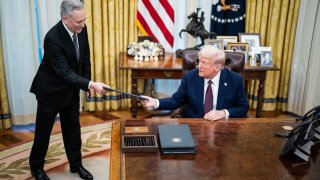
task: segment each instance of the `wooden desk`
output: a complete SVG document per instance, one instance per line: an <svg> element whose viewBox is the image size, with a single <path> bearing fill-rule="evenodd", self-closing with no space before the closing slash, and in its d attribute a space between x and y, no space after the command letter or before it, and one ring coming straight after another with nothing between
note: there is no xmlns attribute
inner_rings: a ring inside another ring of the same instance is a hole
<svg viewBox="0 0 320 180"><path fill-rule="evenodd" d="M119 68L123 70L131 70L132 72L131 76L132 80L132 94L138 94L137 87L137 79L181 79L182 75L182 59L177 57L172 53L166 53L164 58L163 56L160 60L156 62L148 62L134 61L133 57L127 56L126 52L120 52L120 61ZM254 67L246 66L244 71L243 76L245 80L259 80L259 84L257 106L256 117L260 117L262 109L263 103L264 85L266 78L267 71L276 71L280 69L276 67ZM133 118L136 118L137 112L137 100L134 98L132 98L132 105L131 109Z"/></svg>
<svg viewBox="0 0 320 180"><path fill-rule="evenodd" d="M233 119L214 122L210 122L199 119L146 119L145 124L155 133L157 133L157 125L166 123L169 124L177 123L182 124L189 124L196 146L197 154L187 154L165 155L160 152L152 153L122 153L120 146L120 129L124 127L124 122L117 122L113 124L112 133L110 169L110 180L119 179L318 179L320 174L320 156L317 155L320 146L316 144L310 155L311 163L306 163L301 160L293 158L279 159L278 156L285 141L283 138L274 137L273 133L278 130L284 125L295 125L294 120L284 119L249 118L245 119Z"/></svg>

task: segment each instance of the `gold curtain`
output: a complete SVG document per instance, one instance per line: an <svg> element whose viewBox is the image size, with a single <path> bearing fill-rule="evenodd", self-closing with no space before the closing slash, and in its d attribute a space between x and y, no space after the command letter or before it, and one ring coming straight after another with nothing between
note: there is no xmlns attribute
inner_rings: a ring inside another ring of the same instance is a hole
<svg viewBox="0 0 320 180"><path fill-rule="evenodd" d="M127 92L131 92L131 71L125 70L119 70L119 52L125 52L129 43L137 39L138 30L135 24L136 11L137 7L137 0L85 0L84 3L87 15L86 24L88 28L88 33L89 39L92 70L92 81L103 82L112 87ZM131 101L130 98L122 96L113 92L102 96L102 95L96 93L89 99L88 97L84 102L84 110L94 111L97 110L102 110L117 109L120 107L127 107L131 105Z"/></svg>
<svg viewBox="0 0 320 180"><path fill-rule="evenodd" d="M265 84L264 101L263 110L270 111L277 109L284 111L286 111L290 75L296 28L298 19L300 0L246 0L246 33L261 33L261 46L271 46L273 54L273 63L281 70L274 72L268 72ZM247 89L249 96L249 102L251 107L256 108L257 102L256 103L257 97L258 81L249 81L249 89Z"/></svg>
<svg viewBox="0 0 320 180"><path fill-rule="evenodd" d="M6 89L6 85L4 69L3 53L2 48L2 43L1 32L0 34L0 130L5 129L11 128L11 122L9 108L7 93Z"/></svg>

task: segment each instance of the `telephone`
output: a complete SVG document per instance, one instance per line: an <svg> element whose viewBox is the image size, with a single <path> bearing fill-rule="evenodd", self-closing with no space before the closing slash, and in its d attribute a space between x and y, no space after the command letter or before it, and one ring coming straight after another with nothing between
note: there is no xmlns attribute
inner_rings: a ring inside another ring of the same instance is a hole
<svg viewBox="0 0 320 180"><path fill-rule="evenodd" d="M313 108L300 118L296 120L302 122L297 126L288 134L286 143L285 143L279 156L281 158L285 157L289 157L290 155L294 155L304 160L305 161L309 161L309 156L311 153L310 149L314 144L320 140L320 105Z"/></svg>

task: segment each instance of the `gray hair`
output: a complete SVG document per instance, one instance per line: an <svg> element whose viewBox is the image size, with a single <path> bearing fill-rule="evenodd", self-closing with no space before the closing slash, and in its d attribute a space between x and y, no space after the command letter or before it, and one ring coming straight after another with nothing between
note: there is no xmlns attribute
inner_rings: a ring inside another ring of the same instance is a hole
<svg viewBox="0 0 320 180"><path fill-rule="evenodd" d="M224 66L225 64L225 62L226 56L224 51L219 49L212 45L206 45L199 51L198 56L198 57L201 56L212 59L214 64L220 64Z"/></svg>
<svg viewBox="0 0 320 180"><path fill-rule="evenodd" d="M72 14L72 11L75 10L82 10L84 7L83 3L78 0L63 0L60 7L60 12L61 18L64 16L69 16L69 18Z"/></svg>

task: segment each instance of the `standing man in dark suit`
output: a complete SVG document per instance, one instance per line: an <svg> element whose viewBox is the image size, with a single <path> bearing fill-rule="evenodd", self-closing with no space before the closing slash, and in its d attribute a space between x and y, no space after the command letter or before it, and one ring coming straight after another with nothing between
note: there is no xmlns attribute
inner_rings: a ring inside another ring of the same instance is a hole
<svg viewBox="0 0 320 180"><path fill-rule="evenodd" d="M107 84L91 81L91 73L90 54L87 31L85 24L86 17L83 3L76 0L64 0L61 4L61 20L53 27L49 31L46 35L44 41L44 54L42 62L34 79L32 85L30 92L35 93L38 103L34 141L29 160L31 172L35 179L49 179L43 169L48 148L50 136L56 116L59 112L64 145L66 153L70 166L71 173L78 173L82 179L93 179L93 176L82 166L81 151L81 135L79 117L80 98L79 95L80 89L87 91L92 89L101 94L108 93L103 88Z"/></svg>
<svg viewBox="0 0 320 180"><path fill-rule="evenodd" d="M189 118L203 118L207 120L218 120L224 118L236 118L245 117L249 108L247 97L243 85L243 78L238 74L224 68L226 56L223 50L220 50L211 45L206 45L198 52L199 63L199 67L188 72L184 76L178 89L171 98L159 99L153 99L148 96L149 100L142 101L143 106L146 108L150 108L162 110L173 110L186 105L181 115L182 117Z"/></svg>

